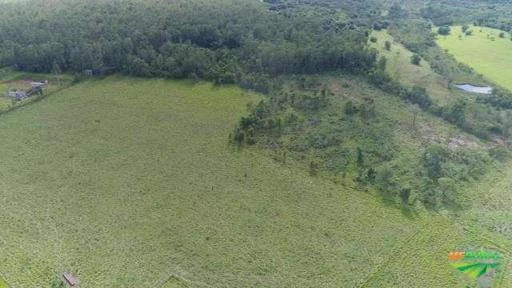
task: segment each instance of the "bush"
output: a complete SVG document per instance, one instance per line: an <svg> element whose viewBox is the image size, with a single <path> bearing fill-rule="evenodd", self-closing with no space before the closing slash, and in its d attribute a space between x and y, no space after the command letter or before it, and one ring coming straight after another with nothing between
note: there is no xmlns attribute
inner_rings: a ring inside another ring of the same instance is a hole
<svg viewBox="0 0 512 288"><path fill-rule="evenodd" d="M442 26L438 28L438 34L441 35L449 35L451 31L451 30L450 26Z"/></svg>
<svg viewBox="0 0 512 288"><path fill-rule="evenodd" d="M489 150L489 155L495 159L501 162L504 162L510 159L511 153L505 146L497 146Z"/></svg>
<svg viewBox="0 0 512 288"><path fill-rule="evenodd" d="M425 88L418 86L415 85L411 90L407 92L406 96L407 100L414 104L418 104L421 108L425 109L431 106L432 102L427 93Z"/></svg>
<svg viewBox="0 0 512 288"><path fill-rule="evenodd" d="M345 105L344 112L346 115L352 115L358 112L358 108L354 105L352 101L348 101Z"/></svg>
<svg viewBox="0 0 512 288"><path fill-rule="evenodd" d="M399 195L401 199L403 204L407 205L409 204L409 200L411 192L411 189L409 188L402 188Z"/></svg>
<svg viewBox="0 0 512 288"><path fill-rule="evenodd" d="M420 65L421 59L421 57L417 54L413 54L411 58L411 63L415 65Z"/></svg>
<svg viewBox="0 0 512 288"><path fill-rule="evenodd" d="M391 42L389 41L385 41L385 45L384 48L389 51L391 50Z"/></svg>
<svg viewBox="0 0 512 288"><path fill-rule="evenodd" d="M426 171L429 178L433 179L437 179L443 176L443 167L444 163L448 160L449 155L449 151L444 147L440 145L432 145L427 148L422 157L422 164Z"/></svg>

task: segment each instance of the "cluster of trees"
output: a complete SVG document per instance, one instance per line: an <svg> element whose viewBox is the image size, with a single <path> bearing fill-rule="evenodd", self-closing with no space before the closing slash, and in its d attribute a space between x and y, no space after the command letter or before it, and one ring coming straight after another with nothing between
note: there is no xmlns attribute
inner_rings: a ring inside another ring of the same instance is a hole
<svg viewBox="0 0 512 288"><path fill-rule="evenodd" d="M458 150L452 151L441 145L434 144L427 147L423 153L420 162L422 168L419 173L421 180L418 189L420 192L420 200L426 207L434 209L441 207L457 208L462 204L460 192L457 183L465 182L474 179L478 179L485 171L486 166L491 160L490 156L475 150Z"/></svg>
<svg viewBox="0 0 512 288"><path fill-rule="evenodd" d="M12 66L24 71L39 72L50 72L58 66L59 70L70 72L92 70L96 73L115 71L137 76L159 76L177 78L189 77L213 80L219 83L238 83L252 85L258 75L276 76L281 74L306 73L343 69L355 73L369 71L375 64L375 52L365 49L367 34L361 27L346 23L326 21L331 18L304 15L297 10L276 13L268 9L272 5L254 1L232 0L178 0L174 1L140 0L93 0L89 1L69 0L30 0L24 1L0 3L0 66Z"/></svg>

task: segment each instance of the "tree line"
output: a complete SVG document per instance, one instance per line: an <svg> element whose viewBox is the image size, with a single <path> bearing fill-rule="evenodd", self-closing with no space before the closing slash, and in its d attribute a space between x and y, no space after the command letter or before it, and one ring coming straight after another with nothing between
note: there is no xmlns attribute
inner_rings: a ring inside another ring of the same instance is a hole
<svg viewBox="0 0 512 288"><path fill-rule="evenodd" d="M375 52L366 48L367 31L357 26L345 27L314 14L305 15L299 10L280 12L272 11L272 4L239 0L178 0L174 1L140 0L93 0L89 1L69 0L30 0L17 2L0 3L0 66L11 66L23 71L38 72L50 72L55 68L67 72L80 72L90 70L97 74L112 71L142 77L197 78L212 80L218 83L243 83L250 86L259 78L253 75L277 76L282 74L309 73L341 69L354 73L359 73L371 70L375 64Z"/></svg>

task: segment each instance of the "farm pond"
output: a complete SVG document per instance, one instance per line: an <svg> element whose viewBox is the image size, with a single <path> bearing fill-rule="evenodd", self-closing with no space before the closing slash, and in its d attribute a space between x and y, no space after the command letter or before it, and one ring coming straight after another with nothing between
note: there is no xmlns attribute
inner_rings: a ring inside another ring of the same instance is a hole
<svg viewBox="0 0 512 288"><path fill-rule="evenodd" d="M465 83L466 84L456 84L455 87L456 87L467 92L482 94L492 94L493 88L489 86L477 86Z"/></svg>

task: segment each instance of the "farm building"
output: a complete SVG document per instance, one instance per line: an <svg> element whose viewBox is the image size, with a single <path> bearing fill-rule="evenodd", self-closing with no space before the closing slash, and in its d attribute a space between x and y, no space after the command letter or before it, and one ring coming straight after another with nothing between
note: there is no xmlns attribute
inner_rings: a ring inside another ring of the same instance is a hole
<svg viewBox="0 0 512 288"><path fill-rule="evenodd" d="M21 100L36 94L42 95L44 91L48 84L48 81L41 82L37 82L23 81L23 85L19 84L8 91L6 92L6 96L7 96L16 100ZM22 86L25 88L20 88Z"/></svg>

